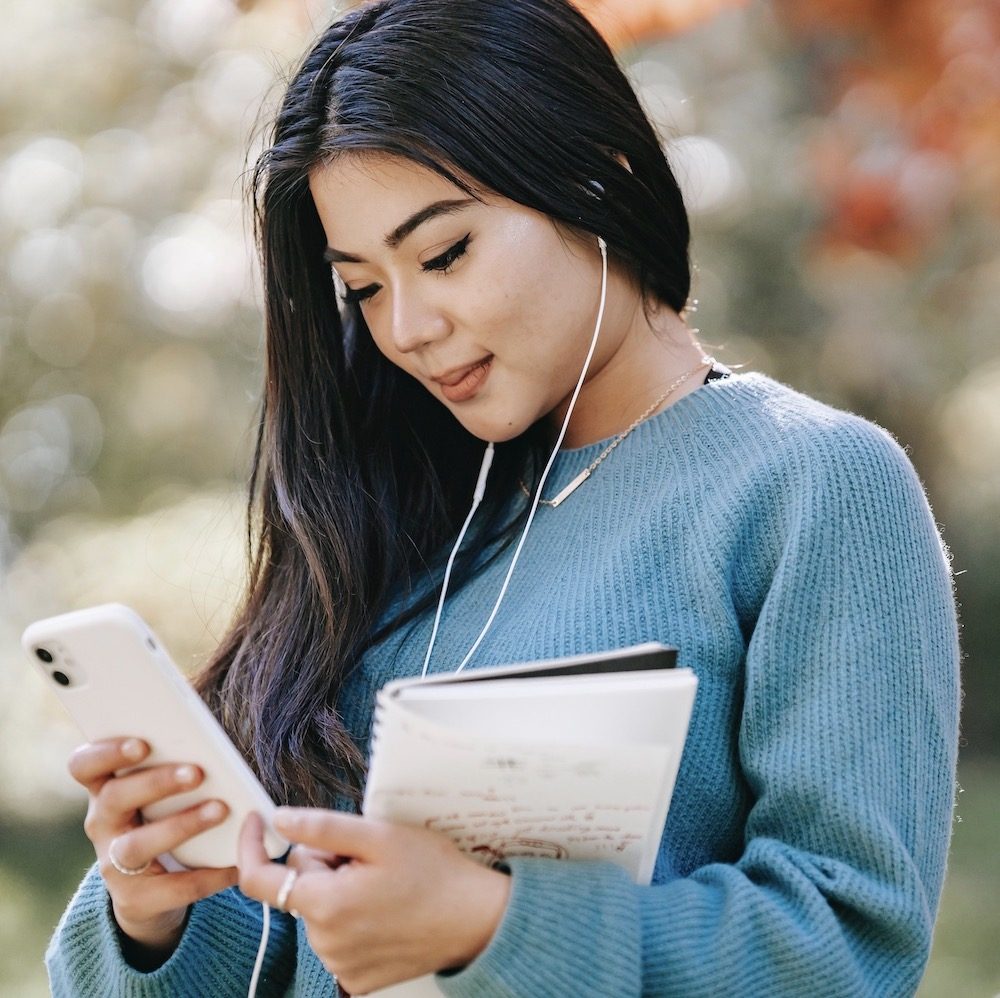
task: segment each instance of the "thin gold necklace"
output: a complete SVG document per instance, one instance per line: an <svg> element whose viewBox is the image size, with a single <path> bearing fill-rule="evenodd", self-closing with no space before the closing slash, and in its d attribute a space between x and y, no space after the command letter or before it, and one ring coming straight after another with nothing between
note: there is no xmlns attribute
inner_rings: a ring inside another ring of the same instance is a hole
<svg viewBox="0 0 1000 998"><path fill-rule="evenodd" d="M657 400L626 429L619 434L600 454L589 466L582 471L556 496L550 500L539 498L540 504L556 508L567 499L594 471L623 440L655 411L674 391L706 365L714 365L715 358L705 355L696 367L677 378ZM525 496L530 499L531 494L523 480L519 480L520 487Z"/></svg>

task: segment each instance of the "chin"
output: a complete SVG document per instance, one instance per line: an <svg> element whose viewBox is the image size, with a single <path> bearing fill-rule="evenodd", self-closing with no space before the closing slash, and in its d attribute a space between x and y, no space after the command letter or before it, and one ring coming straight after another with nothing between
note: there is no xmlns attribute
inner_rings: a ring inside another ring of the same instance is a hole
<svg viewBox="0 0 1000 998"><path fill-rule="evenodd" d="M518 437L530 427L532 421L515 418L491 418L485 414L479 417L470 414L458 420L467 431L484 442L503 443Z"/></svg>

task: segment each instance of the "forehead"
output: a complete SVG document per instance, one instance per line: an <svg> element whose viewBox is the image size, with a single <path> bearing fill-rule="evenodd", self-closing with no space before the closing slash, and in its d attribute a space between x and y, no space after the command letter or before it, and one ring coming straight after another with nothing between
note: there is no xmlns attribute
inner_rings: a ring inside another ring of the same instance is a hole
<svg viewBox="0 0 1000 998"><path fill-rule="evenodd" d="M309 187L331 245L351 249L350 244L379 239L415 211L437 200L467 198L469 194L433 170L402 157L378 153L347 153L315 168L309 173ZM482 186L462 176L485 202L493 200Z"/></svg>

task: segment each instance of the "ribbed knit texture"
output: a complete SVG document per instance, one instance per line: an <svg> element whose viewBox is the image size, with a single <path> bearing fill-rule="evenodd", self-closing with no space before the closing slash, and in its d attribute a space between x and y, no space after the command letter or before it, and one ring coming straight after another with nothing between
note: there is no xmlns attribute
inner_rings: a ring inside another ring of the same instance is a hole
<svg viewBox="0 0 1000 998"><path fill-rule="evenodd" d="M959 649L949 564L920 483L905 453L884 430L751 372L703 386L638 427L562 507L540 509L500 614L469 668L615 648L655 639L673 645L699 678L697 699L652 886L636 886L613 864L513 858L511 902L489 946L466 968L436 978L451 998L674 995L889 996L913 994L927 960L950 836L957 734ZM122 961L101 880L92 870L58 928L47 957L55 995L244 995L260 930L259 908L232 890L196 905L179 949L157 972L140 975ZM345 721L362 742L369 734L374 693L389 678L419 673L431 626L431 614L370 652L342 704ZM447 603L430 671L454 670L486 620L508 565L509 552ZM299 929L279 918L260 995L330 995L334 986ZM560 453L545 491L551 497L601 452L599 443Z"/></svg>

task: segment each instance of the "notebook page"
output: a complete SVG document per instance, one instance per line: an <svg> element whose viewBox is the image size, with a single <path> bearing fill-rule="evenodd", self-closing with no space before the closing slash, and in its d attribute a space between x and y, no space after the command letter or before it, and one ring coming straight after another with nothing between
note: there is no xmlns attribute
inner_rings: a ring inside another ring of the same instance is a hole
<svg viewBox="0 0 1000 998"><path fill-rule="evenodd" d="M671 754L669 745L598 745L478 736L475 732L445 728L413 714L395 700L380 704L364 807L365 815L445 832L465 852L487 865L506 856L530 855L564 859L608 860L625 868L636 882L649 882L660 836L651 841L651 824L661 811Z"/></svg>

